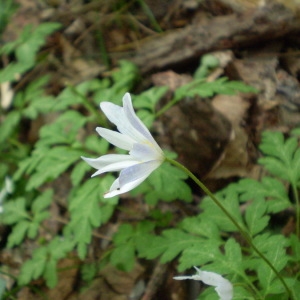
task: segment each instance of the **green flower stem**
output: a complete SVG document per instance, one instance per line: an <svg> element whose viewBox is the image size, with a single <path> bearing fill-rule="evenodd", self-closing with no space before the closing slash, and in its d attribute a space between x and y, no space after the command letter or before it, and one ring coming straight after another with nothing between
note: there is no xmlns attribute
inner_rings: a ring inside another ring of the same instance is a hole
<svg viewBox="0 0 300 300"><path fill-rule="evenodd" d="M182 97L178 96L181 94L184 94L183 91L187 91L202 83L204 83L206 79L204 78L197 78L199 79L194 79L192 82L188 83L183 86L179 88L175 91L174 98L170 101L158 111L155 115L156 118L163 114L164 113L174 105L181 100Z"/></svg>
<svg viewBox="0 0 300 300"><path fill-rule="evenodd" d="M155 114L155 118L156 118L163 114L164 113L179 101L178 99L174 98L174 99L170 101L164 106Z"/></svg>
<svg viewBox="0 0 300 300"><path fill-rule="evenodd" d="M223 205L213 194L195 175L184 166L178 162L172 159L166 157L166 161L170 163L183 171L202 189L213 201L231 221L236 227L240 233L247 242L257 254L257 255L262 258L265 262L271 269L274 272L285 288L288 294L290 299L296 300L293 294L282 277L266 256L254 245L250 236L247 232L235 219L230 213Z"/></svg>
<svg viewBox="0 0 300 300"><path fill-rule="evenodd" d="M107 125L107 123L102 114L100 114L99 113L98 109L97 109L90 103L86 97L79 92L77 90L74 86L70 85L68 86L73 93L82 99L82 103L86 109L90 112L92 117L90 118L95 120L99 119L100 123L100 124ZM98 116L100 115L100 117Z"/></svg>
<svg viewBox="0 0 300 300"><path fill-rule="evenodd" d="M293 193L295 199L296 205L296 235L299 239L300 237L300 208L299 197L298 193L297 186L296 184L292 183L292 187Z"/></svg>

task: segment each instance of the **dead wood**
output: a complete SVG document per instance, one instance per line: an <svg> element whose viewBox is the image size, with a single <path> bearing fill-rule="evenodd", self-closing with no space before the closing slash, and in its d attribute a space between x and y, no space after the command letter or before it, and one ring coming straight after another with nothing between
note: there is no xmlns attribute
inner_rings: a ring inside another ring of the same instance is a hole
<svg viewBox="0 0 300 300"><path fill-rule="evenodd" d="M156 36L144 43L136 53L132 60L140 69L142 74L166 68L176 64L181 64L201 55L208 52L223 49L229 49L244 46L262 41L270 40L281 37L292 32L300 31L300 18L291 10L280 4L272 4L244 14L235 14L216 17L212 19L195 23L184 28L170 31Z"/></svg>

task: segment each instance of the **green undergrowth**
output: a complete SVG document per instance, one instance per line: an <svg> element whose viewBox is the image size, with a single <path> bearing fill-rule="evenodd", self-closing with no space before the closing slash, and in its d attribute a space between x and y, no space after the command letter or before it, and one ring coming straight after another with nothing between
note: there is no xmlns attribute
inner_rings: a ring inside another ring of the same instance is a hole
<svg viewBox="0 0 300 300"><path fill-rule="evenodd" d="M109 78L88 80L75 86L66 86L57 96L47 95L45 89L50 77L43 76L31 82L15 94L9 109L1 108L0 142L1 222L11 229L6 242L6 248L23 248L28 241L33 249L31 257L22 264L16 282L18 289L42 277L49 288L55 287L59 279L58 262L65 257L77 255L81 262L81 279L88 284L102 267L109 263L124 271L131 271L137 259L158 260L164 264L176 260L179 272L188 272L191 267L196 266L222 274L234 284L234 299L288 299L288 294L273 271L241 237L231 222L207 196L203 199L199 207L199 214L182 218L178 224L171 213L159 211L158 205L163 202L179 201L183 204L193 202L192 191L186 180L188 175L166 162L141 185L131 192L130 197L141 197L150 208L145 220L121 224L98 260L91 263L89 248L93 238L100 239L95 230L111 221L115 213L122 208L117 197L106 200L103 196L115 179L115 174L106 174L90 179L92 170L79 156L96 157L114 151L105 140L100 138L93 129L98 126L107 127L111 126L99 109L100 101L111 101L119 105L125 92L132 91L140 79L136 66L127 61L120 61L118 69ZM262 155L258 162L262 166L265 175L259 180L244 178L216 193L217 197L242 227L246 229L257 248L266 256L282 277L293 295L300 294L299 267L300 258L299 225L299 202L298 193L300 174L299 129L284 137L282 133L267 131L263 133L260 148ZM176 90L173 99L159 112L156 108L157 104L167 91L167 87L153 87L133 97L133 104L139 116L150 129L156 117L186 96L210 97L217 94L234 94L238 92L254 92L254 89L241 82L221 78L209 83L196 72L192 82ZM34 29L26 27L17 41L5 45L1 50L1 55L12 55L15 59L0 71L0 82L16 83L16 74L21 76L48 58L39 56L38 51L48 35L59 28L59 24L45 23ZM24 137L27 129L25 125L37 119L42 120L37 141L31 143ZM282 225L272 221L278 215L291 215L295 230L287 235L282 235ZM4 277L0 277L0 294L5 300L12 296L12 291L6 291ZM64 188L64 199L58 203L55 185L59 182ZM213 288L207 288L200 299L217 299ZM64 212L64 217L53 215L52 205L58 206ZM51 222L59 222L60 230L51 227ZM5 273L4 268L0 266L0 273ZM176 157L176 153L169 153L172 158Z"/></svg>

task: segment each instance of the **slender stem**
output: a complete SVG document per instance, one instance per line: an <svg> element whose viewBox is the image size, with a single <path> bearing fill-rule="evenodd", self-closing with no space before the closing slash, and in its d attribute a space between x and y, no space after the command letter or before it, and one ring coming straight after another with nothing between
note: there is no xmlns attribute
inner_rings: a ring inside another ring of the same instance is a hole
<svg viewBox="0 0 300 300"><path fill-rule="evenodd" d="M292 183L292 188L295 199L296 205L296 235L299 239L300 237L300 208L299 197L297 187L297 185Z"/></svg>
<svg viewBox="0 0 300 300"><path fill-rule="evenodd" d="M155 117L159 117L161 115L165 112L182 99L181 94L187 94L189 90L200 84L204 83L206 79L204 78L198 78L189 83L188 83L177 89L174 95L174 98L170 101L158 111L155 115ZM186 91L185 93L183 92Z"/></svg>
<svg viewBox="0 0 300 300"><path fill-rule="evenodd" d="M90 112L93 119L99 119L100 123L101 124L106 125L106 121L96 108L89 102L87 98L78 91L74 86L70 85L69 86L69 87L73 93L82 99L82 103L86 109Z"/></svg>
<svg viewBox="0 0 300 300"><path fill-rule="evenodd" d="M282 277L266 256L256 247L252 241L252 239L248 233L235 219L231 214L223 205L213 194L195 175L184 166L178 162L172 159L166 157L166 161L177 167L183 171L202 189L213 201L231 221L236 227L243 237L261 259L263 259L265 262L271 269L274 272L285 288L290 298L291 299L295 299L291 291Z"/></svg>
<svg viewBox="0 0 300 300"><path fill-rule="evenodd" d="M179 101L178 99L174 98L174 99L170 101L158 111L155 115L156 119L158 117L164 113Z"/></svg>

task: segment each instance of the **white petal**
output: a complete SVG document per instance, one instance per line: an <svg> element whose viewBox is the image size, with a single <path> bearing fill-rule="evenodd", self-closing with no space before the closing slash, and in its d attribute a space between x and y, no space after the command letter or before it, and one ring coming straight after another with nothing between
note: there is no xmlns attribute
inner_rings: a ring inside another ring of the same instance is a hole
<svg viewBox="0 0 300 300"><path fill-rule="evenodd" d="M140 178L125 185L120 188L119 179L119 178L116 179L110 189L110 191L104 194L104 198L108 198L113 197L117 195L125 193L131 190L137 186L147 178L149 176L144 176L146 177Z"/></svg>
<svg viewBox="0 0 300 300"><path fill-rule="evenodd" d="M119 180L120 184L120 188L121 188L125 185L129 184L132 182L134 182L140 178L146 178L157 168L158 168L161 163L161 162L154 160L134 165L125 169L120 172Z"/></svg>
<svg viewBox="0 0 300 300"><path fill-rule="evenodd" d="M99 169L105 167L110 164L119 162L123 161L134 160L132 156L128 155L118 154L107 154L109 155L104 155L100 157L96 158L87 158L82 156L81 158L86 161L89 165L96 169Z"/></svg>
<svg viewBox="0 0 300 300"><path fill-rule="evenodd" d="M105 198L109 198L129 191L133 189L146 179L160 164L159 162L155 161L150 161L152 162L148 162L135 165L127 168L121 171L120 174L119 178L116 179L111 187L109 192L104 195Z"/></svg>
<svg viewBox="0 0 300 300"><path fill-rule="evenodd" d="M125 114L128 120L133 127L139 132L149 141L153 144L159 147L156 142L147 128L142 122L136 115L133 108L130 94L128 93L126 93L123 98L123 106Z"/></svg>
<svg viewBox="0 0 300 300"><path fill-rule="evenodd" d="M127 168L140 163L140 162L132 160L125 160L127 161L122 161L115 163L113 163L102 168L95 172L91 177L102 174L106 172L114 172L119 171L123 169Z"/></svg>
<svg viewBox="0 0 300 300"><path fill-rule="evenodd" d="M117 126L118 131L121 133L128 136L133 139L137 142L141 142L145 141L145 137L134 128L128 120L124 112L123 107L121 107L112 103L108 102L102 102L101 101L100 106L102 110L110 121Z"/></svg>
<svg viewBox="0 0 300 300"><path fill-rule="evenodd" d="M118 132L110 130L105 128L97 127L96 130L100 136L101 136L105 139L110 143L115 146L122 149L130 151L132 148L135 141L129 137Z"/></svg>
<svg viewBox="0 0 300 300"><path fill-rule="evenodd" d="M157 148L154 148L152 144L140 144L136 143L135 145L134 143L132 150L128 153L131 155L135 158L142 161L157 160L163 160L163 156L158 153L156 149Z"/></svg>
<svg viewBox="0 0 300 300"><path fill-rule="evenodd" d="M109 192L108 192L104 194L104 198L110 198L115 196L119 194L121 194L119 186L120 186L119 183L119 178L117 178L113 183L110 188Z"/></svg>
<svg viewBox="0 0 300 300"><path fill-rule="evenodd" d="M220 300L231 300L233 297L233 289L232 285L229 280L226 279L220 275L216 273L212 272L202 271L198 268L194 267L197 271L197 274L190 276L180 276L174 277L174 279L181 280L190 279L195 280L199 280L208 285L214 286L216 287L215 289L220 298Z"/></svg>

